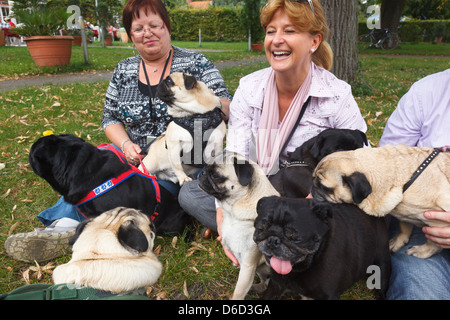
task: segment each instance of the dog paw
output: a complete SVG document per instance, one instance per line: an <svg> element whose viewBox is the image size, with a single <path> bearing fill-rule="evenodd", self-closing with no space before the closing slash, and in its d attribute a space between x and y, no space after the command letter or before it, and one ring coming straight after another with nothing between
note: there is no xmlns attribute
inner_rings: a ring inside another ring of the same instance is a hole
<svg viewBox="0 0 450 320"><path fill-rule="evenodd" d="M441 250L442 249L438 247L431 243L427 243L422 245L410 247L407 251L406 249L406 254L420 258L425 259L430 257Z"/></svg>
<svg viewBox="0 0 450 320"><path fill-rule="evenodd" d="M389 241L389 248L391 252L396 252L401 248L408 242L409 238L401 235L398 235Z"/></svg>
<svg viewBox="0 0 450 320"><path fill-rule="evenodd" d="M184 183L185 183L193 180L191 179L193 178L191 178L187 176L186 177L179 179L179 183L181 187Z"/></svg>

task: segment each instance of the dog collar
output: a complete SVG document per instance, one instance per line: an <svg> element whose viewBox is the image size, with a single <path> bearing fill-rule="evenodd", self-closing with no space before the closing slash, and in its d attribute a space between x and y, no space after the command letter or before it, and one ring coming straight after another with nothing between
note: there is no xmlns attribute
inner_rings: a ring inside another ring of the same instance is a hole
<svg viewBox="0 0 450 320"><path fill-rule="evenodd" d="M297 166L305 167L309 167L309 164L306 162L302 160L297 160L299 161L293 161L291 162L285 161L282 163L280 165L281 168L287 168Z"/></svg>
<svg viewBox="0 0 450 320"><path fill-rule="evenodd" d="M441 151L441 149L439 148L434 148L434 150L425 160L418 168L413 174L410 179L403 187L403 192L405 192L420 175L432 161ZM447 148L445 147L447 151Z"/></svg>
<svg viewBox="0 0 450 320"><path fill-rule="evenodd" d="M179 118L174 118L173 120L176 124L180 126L189 132L195 144L197 136L197 132L193 132L199 129L200 125L196 123L201 123L202 155L206 147L212 130L216 128L224 121L222 116L224 113L218 106L212 110L203 114L195 114L190 116ZM191 152L191 162L189 165L200 168L204 166L204 162L196 164L194 160L194 152Z"/></svg>
<svg viewBox="0 0 450 320"><path fill-rule="evenodd" d="M194 123L197 121L201 121L202 127L202 133L209 129L213 129L219 126L223 120L222 116L223 112L220 107L217 107L211 111L201 114L196 114L180 118L174 118L173 120L174 122L188 131L193 135L194 131Z"/></svg>
<svg viewBox="0 0 450 320"><path fill-rule="evenodd" d="M153 184L155 192L156 199L158 204L157 208L161 201L161 198L159 185L156 179L156 176L143 173L137 168L135 166L129 165L131 167L127 171L117 176L112 178L101 184L92 190L83 198L78 202L75 206L79 212L83 215L83 217L87 218L79 208L82 205L104 194L123 182L135 175L138 175L150 180ZM113 146L109 144L102 144L97 147L99 149L105 149L114 152L119 158L125 164L125 155L118 150ZM150 216L151 220L154 220L158 214L155 208L155 212Z"/></svg>

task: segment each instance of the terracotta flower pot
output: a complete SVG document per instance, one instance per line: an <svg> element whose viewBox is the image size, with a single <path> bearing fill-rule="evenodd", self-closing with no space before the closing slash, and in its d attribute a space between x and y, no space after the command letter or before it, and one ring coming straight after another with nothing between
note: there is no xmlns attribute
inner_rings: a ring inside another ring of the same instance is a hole
<svg viewBox="0 0 450 320"><path fill-rule="evenodd" d="M252 43L251 46L251 50L254 51L258 51L262 52L264 48L264 44L262 43Z"/></svg>
<svg viewBox="0 0 450 320"><path fill-rule="evenodd" d="M72 41L72 45L77 46L81 46L81 35L73 35L72 37L75 39Z"/></svg>
<svg viewBox="0 0 450 320"><path fill-rule="evenodd" d="M112 44L112 37L105 37L104 42L105 40L105 45L107 46L111 46Z"/></svg>
<svg viewBox="0 0 450 320"><path fill-rule="evenodd" d="M48 66L68 65L70 62L72 47L72 40L75 39L71 36L32 36L24 39L27 45L29 51L36 65L41 67Z"/></svg>

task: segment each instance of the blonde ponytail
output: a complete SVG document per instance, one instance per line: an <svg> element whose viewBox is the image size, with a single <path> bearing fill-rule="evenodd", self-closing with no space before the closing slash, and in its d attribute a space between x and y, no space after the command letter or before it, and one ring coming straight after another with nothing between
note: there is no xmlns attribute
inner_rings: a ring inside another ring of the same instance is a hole
<svg viewBox="0 0 450 320"><path fill-rule="evenodd" d="M312 60L316 65L321 67L327 70L331 70L333 62L333 53L331 48L328 42L323 40L317 49L312 55Z"/></svg>

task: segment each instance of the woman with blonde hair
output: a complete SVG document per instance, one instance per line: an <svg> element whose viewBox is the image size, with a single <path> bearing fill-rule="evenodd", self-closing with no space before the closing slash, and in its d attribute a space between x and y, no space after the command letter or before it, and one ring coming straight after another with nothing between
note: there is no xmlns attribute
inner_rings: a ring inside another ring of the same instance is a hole
<svg viewBox="0 0 450 320"><path fill-rule="evenodd" d="M270 1L262 8L260 18L262 27L267 31L267 27L270 23L273 17L278 10L283 9L286 14L294 26L300 31L307 32L312 36L319 36L320 38L319 44L312 53L311 57L313 62L317 65L327 70L331 69L333 61L333 53L331 48L326 40L328 36L329 29L323 9L318 1L305 0L295 1L273 0L275 1Z"/></svg>
<svg viewBox="0 0 450 320"><path fill-rule="evenodd" d="M231 103L228 127L226 150L244 155L257 162L268 175L277 172L280 161L287 160L287 153L291 152L308 140L327 128L335 128L358 129L365 132L367 127L353 96L350 85L338 79L328 71L332 65L333 56L331 48L327 42L328 27L322 7L317 0L271 0L262 8L260 17L262 26L265 31L265 51L270 67L252 73L242 78ZM197 180L186 184L180 189L179 200L183 208L208 228L217 231L215 203L213 198L197 187ZM219 207L217 217L220 225L221 216Z"/></svg>

